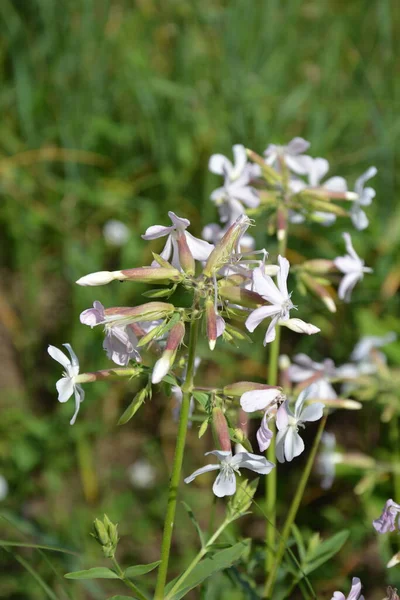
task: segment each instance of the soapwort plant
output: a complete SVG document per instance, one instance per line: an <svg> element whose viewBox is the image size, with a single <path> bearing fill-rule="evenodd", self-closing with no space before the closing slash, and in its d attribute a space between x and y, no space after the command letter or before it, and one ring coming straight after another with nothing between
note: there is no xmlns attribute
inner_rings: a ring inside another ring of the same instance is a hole
<svg viewBox="0 0 400 600"><path fill-rule="evenodd" d="M287 328L301 335L316 336L321 329L303 319L308 295L312 294L321 301L320 310L335 313L337 298L349 303L354 287L371 271L353 248L350 232L343 235L347 254L324 258L316 257L291 265L287 257L289 234L300 223L318 223L325 227L341 217L361 231L369 224L364 210L376 193L365 182L377 173L373 166L356 181L353 192L342 177L326 177L330 165L325 159L308 156L309 143L299 137L283 146L270 144L262 156L238 143L233 148L233 161L219 153L210 157L209 170L223 179L211 195L221 221L204 226L203 240L192 236L188 219L169 211L170 224L151 225L141 237L149 242L162 238L165 246L150 265L84 274L76 283L86 286L144 283L159 286L144 292L149 301L130 307L105 307L97 300L80 315L82 325L104 328L104 353L116 365L104 370L80 373L78 360L69 344L65 344L71 358L51 345L48 354L62 365L66 371L57 384L60 403L75 395L74 421L84 396L83 385L101 380L134 379L139 390L118 423L127 424L162 382L179 403L175 453L171 470L159 562L122 568L116 560L118 538L116 526L105 516L103 521L95 520L94 536L113 565L112 569L97 568L68 574L73 580L100 576L122 580L138 599L150 598L148 587L139 587L135 578L157 568L157 581L152 598L178 600L217 571L228 568L251 552L248 540L241 540L222 549L215 544L229 525L257 504L266 520L264 578L247 581L254 597L285 598L298 586L316 598L307 574L311 572L291 551L288 542L317 452L330 410L359 409L365 377L374 377L377 371L361 371L360 352L353 353L354 362L337 367L329 357L320 363L303 354L280 358L280 340ZM180 484L195 485L194 479L209 471L217 472L211 493L226 502L226 517L215 532L204 535L190 510L200 537L201 549L181 575L167 583L177 501L186 489ZM217 344L234 344L240 346L257 327L263 330L269 360L266 382L223 381L218 388L199 386L195 380L199 339L205 337L211 353ZM311 421L319 424L282 528L276 522L278 462L293 461L306 450L302 433ZM184 463L187 431L193 414L200 423L199 438L211 427L215 444L207 453L215 461L198 467L190 476ZM346 538L340 533L333 543L329 539L313 548L315 556L325 551L326 561L341 548ZM248 436L247 415L260 416L256 452ZM265 480L265 502L253 500L260 479L245 480L247 471L252 471ZM392 529L395 516L390 506L375 528ZM189 307L176 306L174 292L179 288L192 298ZM267 247L256 250L252 232L264 232ZM361 582L355 576L349 598L361 598ZM333 482L334 468L332 460L325 478L326 487ZM282 562L286 551L298 574ZM333 598L345 598L341 592L334 592ZM330 460L326 450L325 465Z"/></svg>

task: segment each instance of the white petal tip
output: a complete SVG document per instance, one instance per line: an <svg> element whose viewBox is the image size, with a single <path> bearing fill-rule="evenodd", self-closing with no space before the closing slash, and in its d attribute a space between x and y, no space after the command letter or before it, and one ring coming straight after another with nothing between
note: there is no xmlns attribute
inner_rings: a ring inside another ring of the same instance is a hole
<svg viewBox="0 0 400 600"><path fill-rule="evenodd" d="M109 283L115 279L114 273L107 271L102 271L98 272L94 272L82 277L75 282L81 286L94 286L105 285Z"/></svg>
<svg viewBox="0 0 400 600"><path fill-rule="evenodd" d="M216 340L209 340L209 347L211 351L213 351L216 345Z"/></svg>

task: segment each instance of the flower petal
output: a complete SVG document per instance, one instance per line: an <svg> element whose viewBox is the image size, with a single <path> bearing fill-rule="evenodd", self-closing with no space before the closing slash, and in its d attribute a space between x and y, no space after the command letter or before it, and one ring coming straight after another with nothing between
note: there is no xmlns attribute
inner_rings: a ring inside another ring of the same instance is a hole
<svg viewBox="0 0 400 600"><path fill-rule="evenodd" d="M271 472L275 465L271 462L266 459L265 457L246 452L242 452L235 455L232 464L236 464L239 469L245 468L253 471L260 474L267 474Z"/></svg>
<svg viewBox="0 0 400 600"><path fill-rule="evenodd" d="M270 276L264 274L261 267L256 267L253 272L253 289L259 294L272 304L280 306L286 298L282 296L281 292L274 282Z"/></svg>
<svg viewBox="0 0 400 600"><path fill-rule="evenodd" d="M303 440L297 432L293 427L289 427L285 436L284 449L286 459L289 463L294 458L298 456L303 452L305 448Z"/></svg>
<svg viewBox="0 0 400 600"><path fill-rule="evenodd" d="M245 412L253 412L266 409L280 394L280 390L276 389L265 389L263 390L254 390L246 392L241 396L240 400L240 404L242 408Z"/></svg>
<svg viewBox="0 0 400 600"><path fill-rule="evenodd" d="M189 483L193 481L197 476L210 471L219 470L221 465L217 464L209 464L192 473L191 475L184 479L184 483Z"/></svg>
<svg viewBox="0 0 400 600"><path fill-rule="evenodd" d="M173 212L169 210L168 215L171 220L173 224L174 229L177 231L183 231L187 229L190 225L190 221L188 219L179 217Z"/></svg>
<svg viewBox="0 0 400 600"><path fill-rule="evenodd" d="M276 333L275 329L279 319L279 315L277 315L272 318L270 323L268 327L264 338L263 343L264 347L267 343L270 343L275 340L276 334Z"/></svg>
<svg viewBox="0 0 400 600"><path fill-rule="evenodd" d="M333 176L335 177L328 178L323 184L323 188L329 191L337 192L341 192L342 193L346 192L348 188L346 180L342 177L338 176Z"/></svg>
<svg viewBox="0 0 400 600"><path fill-rule="evenodd" d="M303 410L299 416L299 420L302 422L313 422L318 420L322 417L324 409L324 403L314 403L309 405Z"/></svg>
<svg viewBox="0 0 400 600"><path fill-rule="evenodd" d="M58 397L58 401L63 403L69 400L69 398L73 395L74 391L74 383L71 377L63 377L56 382L56 388L58 392L59 396Z"/></svg>
<svg viewBox="0 0 400 600"><path fill-rule="evenodd" d="M251 312L245 323L246 328L252 333L258 325L265 319L278 314L281 308L273 305L271 306L262 306L258 308Z"/></svg>
<svg viewBox="0 0 400 600"><path fill-rule="evenodd" d="M353 203L350 214L352 222L355 228L360 231L366 229L369 224L369 220L366 214L359 204Z"/></svg>
<svg viewBox="0 0 400 600"><path fill-rule="evenodd" d="M210 157L208 165L208 169L213 173L219 175L229 175L233 168L231 161L228 158L221 154L215 154Z"/></svg>
<svg viewBox="0 0 400 600"><path fill-rule="evenodd" d="M358 281L362 278L362 274L356 272L352 272L354 273L349 273L344 276L341 281L338 290L338 297L346 302L350 302L352 292L354 288Z"/></svg>
<svg viewBox="0 0 400 600"><path fill-rule="evenodd" d="M71 361L61 350L54 346L50 345L48 347L48 353L52 358L58 362L66 369L71 366Z"/></svg>
<svg viewBox="0 0 400 600"><path fill-rule="evenodd" d="M277 434L276 439L276 443L275 452L278 462L283 463L285 462L284 447L286 434L287 434L288 429L284 429L283 431L279 431Z"/></svg>
<svg viewBox="0 0 400 600"><path fill-rule="evenodd" d="M247 161L247 157L246 148L241 144L235 144L232 149L234 158L234 170L230 177L238 177L243 171L246 165Z"/></svg>
<svg viewBox="0 0 400 600"><path fill-rule="evenodd" d="M104 307L99 301L95 301L92 308L87 309L80 314L80 322L93 328L94 326L105 321Z"/></svg>
<svg viewBox="0 0 400 600"><path fill-rule="evenodd" d="M146 231L141 237L146 240L153 240L170 234L174 229L174 227L170 226L168 227L160 225L153 225L155 226L150 226Z"/></svg>
<svg viewBox="0 0 400 600"><path fill-rule="evenodd" d="M236 488L236 477L233 471L222 472L222 470L218 475L215 481L212 489L214 494L218 497L222 497L235 494Z"/></svg>
<svg viewBox="0 0 400 600"><path fill-rule="evenodd" d="M194 259L201 261L207 260L214 247L213 245L208 243L208 242L195 237L188 232L185 233L188 246L192 254Z"/></svg>
<svg viewBox="0 0 400 600"><path fill-rule="evenodd" d="M80 385L76 385L75 388L75 411L70 423L72 426L75 422L79 411L80 405L80 403L83 402L85 394L83 389Z"/></svg>
<svg viewBox="0 0 400 600"><path fill-rule="evenodd" d="M361 582L359 578L353 578L352 581L352 587L349 595L347 599L348 600L357 600L359 599L359 595L361 591L361 586L362 588Z"/></svg>
<svg viewBox="0 0 400 600"><path fill-rule="evenodd" d="M282 403L278 410L276 414L276 424L277 428L279 431L283 431L288 427L289 419L288 406L288 402L286 401Z"/></svg>
<svg viewBox="0 0 400 600"><path fill-rule="evenodd" d="M289 272L290 264L286 258L279 255L278 257L278 261L280 269L279 270L277 276L278 287L280 292L284 298L289 297L287 286L287 280Z"/></svg>

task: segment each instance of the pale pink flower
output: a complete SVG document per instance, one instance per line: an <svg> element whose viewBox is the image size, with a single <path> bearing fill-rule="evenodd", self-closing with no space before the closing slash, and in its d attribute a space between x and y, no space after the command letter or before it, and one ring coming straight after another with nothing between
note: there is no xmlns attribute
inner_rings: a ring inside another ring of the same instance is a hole
<svg viewBox="0 0 400 600"><path fill-rule="evenodd" d="M262 268L258 267L253 270L253 290L263 297L269 304L260 307L251 312L245 323L247 328L251 333L265 318L271 318L264 340L264 345L274 340L276 335L275 330L276 325L283 325L297 332L304 333L310 335L319 332L319 328L300 319L290 319L290 310L295 308L291 300L287 287L287 279L290 265L288 260L282 256L278 256L279 270L277 276L277 286L274 282L271 277L265 274Z"/></svg>
<svg viewBox="0 0 400 600"><path fill-rule="evenodd" d="M365 600L364 596L360 595L362 586L359 578L356 577L352 579L352 586L349 594L346 598L342 592L335 592L331 600Z"/></svg>
<svg viewBox="0 0 400 600"><path fill-rule="evenodd" d="M272 431L268 428L269 421L274 417L268 414L267 410L264 415L259 428L256 434L258 445L261 452L265 452L269 446L271 442L273 435Z"/></svg>
<svg viewBox="0 0 400 600"><path fill-rule="evenodd" d="M190 225L190 221L184 218L181 218L171 211L167 212L172 222L172 226L167 226L155 225L148 228L142 238L146 240L152 240L167 236L167 240L165 246L160 255L164 260L169 261L176 268L181 269L178 244L177 240L180 235L185 235L187 244L192 255L195 260L203 261L207 260L214 246L205 241L195 237L186 230ZM153 262L151 266L156 266L157 262Z"/></svg>
<svg viewBox="0 0 400 600"><path fill-rule="evenodd" d="M186 484L192 482L197 476L210 471L216 470L220 471L213 485L213 493L218 497L222 497L235 494L236 488L236 473L240 475L240 469L245 468L253 471L259 474L268 474L275 466L273 463L265 459L265 457L246 452L241 452L233 456L231 452L227 451L215 451L207 452L206 455L212 454L216 456L220 462L219 464L209 464L197 470L184 480Z"/></svg>
<svg viewBox="0 0 400 600"><path fill-rule="evenodd" d="M337 257L334 261L335 266L344 274L339 286L338 292L339 298L346 302L350 302L352 292L357 282L363 279L364 273L371 273L372 269L364 266L364 261L358 256L353 247L351 237L348 233L343 233L343 236L348 254L341 257Z"/></svg>
<svg viewBox="0 0 400 600"><path fill-rule="evenodd" d="M295 383L301 383L313 378L313 383L315 391L316 397L322 400L333 400L338 397L329 379L336 377L336 369L332 359L326 359L320 363L314 361L305 354L301 353L293 357L293 362L287 370L287 374L290 380Z"/></svg>
<svg viewBox="0 0 400 600"><path fill-rule="evenodd" d="M373 521L373 526L377 532L382 534L395 531L396 527L396 523L399 529L399 525L397 520L400 512L400 505L396 503L391 499L388 499L385 505L381 516Z"/></svg>

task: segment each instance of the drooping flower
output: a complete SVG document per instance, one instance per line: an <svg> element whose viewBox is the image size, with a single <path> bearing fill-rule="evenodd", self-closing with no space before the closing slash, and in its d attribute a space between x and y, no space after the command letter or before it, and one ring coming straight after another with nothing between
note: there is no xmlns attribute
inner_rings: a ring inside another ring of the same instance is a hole
<svg viewBox="0 0 400 600"><path fill-rule="evenodd" d="M357 198L353 201L350 213L351 219L356 229L361 230L367 228L369 224L369 220L362 207L365 206L369 206L376 194L375 190L370 187L364 187L366 182L377 174L377 171L376 167L372 166L355 181L355 191Z"/></svg>
<svg viewBox="0 0 400 600"><path fill-rule="evenodd" d="M50 356L64 367L63 377L57 381L56 386L58 393L58 400L63 403L67 401L73 394L75 397L75 412L70 422L71 425L75 423L76 418L79 411L80 403L83 402L85 394L83 389L79 383L78 377L79 375L79 361L70 344L68 343L62 345L66 347L70 355L69 359L66 354L56 347L51 345L48 346L48 352Z"/></svg>
<svg viewBox="0 0 400 600"><path fill-rule="evenodd" d="M271 442L273 436L273 432L270 430L268 425L273 416L266 411L263 417L259 428L257 431L256 436L259 448L261 452L265 452L269 446Z"/></svg>
<svg viewBox="0 0 400 600"><path fill-rule="evenodd" d="M167 226L155 225L148 228L142 238L146 240L152 240L167 236L167 240L165 246L159 255L165 260L170 261L175 268L181 269L179 255L178 238L184 234L187 244L192 255L195 260L206 261L214 246L205 241L195 237L186 230L190 225L190 220L178 217L175 213L169 210L168 215L172 222L172 226ZM156 266L156 262L151 266Z"/></svg>
<svg viewBox="0 0 400 600"><path fill-rule="evenodd" d="M286 326L297 332L305 333L309 335L319 332L319 329L313 325L296 318L290 320L290 310L295 308L291 300L287 287L287 279L289 271L289 261L282 256L278 256L279 270L277 276L277 286L274 282L271 277L265 274L262 268L258 267L253 270L253 289L267 301L271 304L262 306L251 312L245 323L248 330L251 332L265 319L271 317L271 321L268 327L264 340L264 345L275 340L275 328L277 324Z"/></svg>
<svg viewBox="0 0 400 600"><path fill-rule="evenodd" d="M103 343L103 347L106 352L108 358L120 366L127 366L131 358L141 363L141 357L137 349L138 339L130 324L124 325L118 325L115 319L115 314L111 321L108 322L104 307L99 301L95 301L92 308L86 310L81 313L80 318L81 323L93 327L102 323L105 327L106 336Z"/></svg>
<svg viewBox="0 0 400 600"><path fill-rule="evenodd" d="M330 382L330 378L334 378L336 374L335 365L331 359L326 359L320 363L314 361L305 354L301 353L293 357L294 363L290 365L287 371L288 376L291 381L297 383L305 382L308 380L313 383L315 391L315 397L324 400L332 400L338 398L336 393Z"/></svg>
<svg viewBox="0 0 400 600"><path fill-rule="evenodd" d="M339 286L338 292L339 298L348 303L351 299L351 294L357 282L363 279L364 273L371 273L372 269L364 266L364 261L358 256L353 247L351 237L348 233L343 233L343 236L348 254L341 257L337 257L334 261L335 266L344 274Z"/></svg>
<svg viewBox="0 0 400 600"><path fill-rule="evenodd" d="M316 397L315 388L311 385L300 393L296 401L295 406L294 413L290 410L288 401L284 402L277 411L276 422L278 432L276 440L276 454L278 462L291 461L295 457L299 456L304 450L304 443L298 432L299 427L304 427L304 423L316 421L322 417L324 408L324 404L319 402L311 404L304 408L304 404L307 399Z"/></svg>
<svg viewBox="0 0 400 600"><path fill-rule="evenodd" d="M267 164L281 171L279 163L282 159L290 170L298 174L306 174L309 157L303 154L310 147L310 143L301 137L294 137L288 144L283 146L274 144L270 144L264 152Z"/></svg>
<svg viewBox="0 0 400 600"><path fill-rule="evenodd" d="M239 216L245 212L244 205L250 208L254 208L258 206L260 201L257 191L250 184L252 180L259 174L259 166L247 163L247 156L245 147L241 144L233 145L234 164L227 158L219 153L211 156L209 162L209 170L213 173L224 176L224 182L223 186L218 188L213 191L210 197L218 206L220 215L221 222L229 225L236 221Z"/></svg>
<svg viewBox="0 0 400 600"><path fill-rule="evenodd" d="M385 505L382 513L379 518L373 521L373 527L377 532L382 534L395 531L397 523L397 528L399 528L398 518L400 511L400 505L396 503L391 499L388 499Z"/></svg>
<svg viewBox="0 0 400 600"><path fill-rule="evenodd" d="M359 578L356 577L352 579L352 586L349 594L346 598L342 592L335 592L331 600L365 600L364 596L360 595L362 586L361 582Z"/></svg>
<svg viewBox="0 0 400 600"><path fill-rule="evenodd" d="M246 452L242 452L234 455L228 451L215 451L207 452L206 455L212 454L216 456L220 462L219 464L209 464L197 470L184 480L186 484L194 480L197 476L210 471L216 470L220 471L213 485L213 493L218 497L222 497L235 494L236 488L236 473L240 475L240 469L245 468L260 474L268 474L275 465L264 457Z"/></svg>

